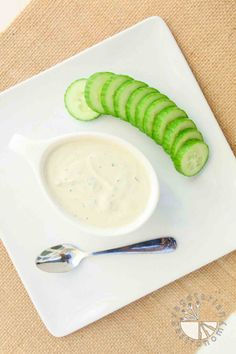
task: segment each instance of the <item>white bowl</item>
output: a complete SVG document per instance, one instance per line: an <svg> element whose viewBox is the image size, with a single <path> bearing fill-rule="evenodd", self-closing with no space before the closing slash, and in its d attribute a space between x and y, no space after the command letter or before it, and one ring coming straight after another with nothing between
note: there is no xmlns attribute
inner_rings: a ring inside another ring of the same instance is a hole
<svg viewBox="0 0 236 354"><path fill-rule="evenodd" d="M38 181L48 197L60 210L68 218L77 223L78 227L88 233L103 236L115 236L130 233L138 228L146 222L155 209L159 199L159 184L157 176L152 166L145 156L136 148L122 139L112 135L92 132L82 132L84 133L69 134L47 140L38 140L40 141L31 140L19 134L15 134L12 138L9 144L10 149L21 155L23 155L30 164L38 177ZM146 206L142 213L131 223L121 227L107 228L101 228L86 224L77 218L74 217L68 213L52 198L44 176L44 167L46 159L50 152L55 149L56 146L60 145L69 140L77 140L85 137L98 137L119 144L128 150L141 161L148 174L150 181L150 195Z"/></svg>

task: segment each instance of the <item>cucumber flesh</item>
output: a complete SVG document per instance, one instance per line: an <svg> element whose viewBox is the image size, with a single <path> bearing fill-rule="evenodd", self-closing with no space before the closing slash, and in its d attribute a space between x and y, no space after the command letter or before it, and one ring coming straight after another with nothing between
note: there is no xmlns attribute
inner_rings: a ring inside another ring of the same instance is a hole
<svg viewBox="0 0 236 354"><path fill-rule="evenodd" d="M130 96L127 102L126 108L126 112L127 120L133 125L135 125L136 114L136 110L137 106L143 97L144 97L151 93L156 93L160 92L156 90L156 89L148 87L143 87L136 89Z"/></svg>
<svg viewBox="0 0 236 354"><path fill-rule="evenodd" d="M155 101L150 105L146 111L144 118L144 132L151 137L152 137L153 133L153 126L155 119L155 118L157 115L159 113L164 109L171 106L175 106L174 102L170 101L168 98L164 97L165 98L160 98Z"/></svg>
<svg viewBox="0 0 236 354"><path fill-rule="evenodd" d="M170 154L171 153L171 149L174 142L179 133L185 129L190 128L196 128L195 123L191 120L187 118L176 118L168 124L165 130L163 140L163 147L166 152Z"/></svg>
<svg viewBox="0 0 236 354"><path fill-rule="evenodd" d="M175 106L173 106L167 108L159 113L156 117L153 126L153 134L152 136L156 143L158 144L162 144L165 131L166 128L169 123L175 119L179 117L187 117L187 114L181 109Z"/></svg>
<svg viewBox="0 0 236 354"><path fill-rule="evenodd" d="M173 160L176 170L182 174L188 177L193 176L199 173L207 162L209 154L209 150L207 144L202 141L196 139L192 139L186 141L179 149L176 154Z"/></svg>
<svg viewBox="0 0 236 354"><path fill-rule="evenodd" d="M177 137L176 137L171 149L171 156L173 159L179 149L187 140L194 139L203 140L202 134L195 128L187 128L189 129L184 129L184 130L178 133Z"/></svg>
<svg viewBox="0 0 236 354"><path fill-rule="evenodd" d="M160 98L166 97L166 96L160 93L156 92L157 93L153 93L149 94L142 99L141 100L138 104L136 108L136 112L135 125L140 131L144 132L144 128L143 123L146 111L149 106L156 100Z"/></svg>
<svg viewBox="0 0 236 354"><path fill-rule="evenodd" d="M124 75L115 75L106 81L102 88L101 95L101 101L103 108L106 113L114 116L115 115L114 104L114 94L117 89L125 82L132 80L132 78L128 76Z"/></svg>
<svg viewBox="0 0 236 354"><path fill-rule="evenodd" d="M99 72L90 76L87 81L85 89L85 98L88 105L91 109L97 112L102 113L104 114L105 112L101 102L101 93L103 86L107 80L109 80L114 74L110 72Z"/></svg>
<svg viewBox="0 0 236 354"><path fill-rule="evenodd" d="M147 86L148 85L140 81L133 80L124 83L117 89L114 95L114 101L115 115L120 118L124 120L127 120L126 113L126 108L127 102L131 94L137 89L141 87Z"/></svg>
<svg viewBox="0 0 236 354"><path fill-rule="evenodd" d="M64 98L64 103L66 108L70 115L79 120L83 121L87 121L92 120L98 117L99 113L96 112L91 109L87 104L85 99L84 92L87 80L88 79L82 79L74 81L70 84L65 93Z"/></svg>

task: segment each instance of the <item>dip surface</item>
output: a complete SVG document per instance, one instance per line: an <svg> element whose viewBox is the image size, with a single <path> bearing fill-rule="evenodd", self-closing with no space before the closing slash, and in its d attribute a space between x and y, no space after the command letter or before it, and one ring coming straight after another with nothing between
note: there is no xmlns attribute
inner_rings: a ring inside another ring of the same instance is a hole
<svg viewBox="0 0 236 354"><path fill-rule="evenodd" d="M120 144L104 138L94 137L81 137L78 139L62 143L49 153L45 163L45 177L50 193L64 210L85 223L91 225L101 228L111 228L124 226L134 221L145 209L150 196L150 181L148 173L142 161L134 154Z"/></svg>

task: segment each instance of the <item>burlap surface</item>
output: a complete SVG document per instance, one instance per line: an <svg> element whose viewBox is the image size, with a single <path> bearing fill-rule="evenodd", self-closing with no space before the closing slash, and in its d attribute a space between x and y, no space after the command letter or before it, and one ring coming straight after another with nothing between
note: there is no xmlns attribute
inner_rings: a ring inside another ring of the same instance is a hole
<svg viewBox="0 0 236 354"><path fill-rule="evenodd" d="M97 42L149 16L159 15L168 23L200 84L209 103L234 152L236 151L235 85L236 31L236 4L234 0L154 0L150 1L126 0L115 1L111 0L34 0L18 18L0 37L0 91L39 72ZM107 317L65 338L53 338L44 327L19 279L2 244L0 250L1 267L0 272L1 283L0 290L0 354L19 353L101 353L105 354L118 353L153 353L168 354L175 353L188 354L196 351L196 346L180 338L171 322L173 309L182 298L190 294L202 292L208 295L217 295L227 315L236 310L236 251L213 263L183 278Z"/></svg>

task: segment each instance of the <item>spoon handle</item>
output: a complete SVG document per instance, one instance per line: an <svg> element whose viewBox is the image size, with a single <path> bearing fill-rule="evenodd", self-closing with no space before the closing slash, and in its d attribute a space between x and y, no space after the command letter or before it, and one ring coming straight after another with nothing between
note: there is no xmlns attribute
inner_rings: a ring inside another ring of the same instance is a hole
<svg viewBox="0 0 236 354"><path fill-rule="evenodd" d="M94 251L91 255L117 254L126 253L155 253L153 254L160 253L166 253L171 252L175 250L177 246L177 243L175 239L171 237L161 237L163 238L159 238L129 245L117 248L106 250L95 252Z"/></svg>

